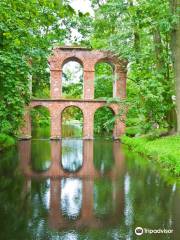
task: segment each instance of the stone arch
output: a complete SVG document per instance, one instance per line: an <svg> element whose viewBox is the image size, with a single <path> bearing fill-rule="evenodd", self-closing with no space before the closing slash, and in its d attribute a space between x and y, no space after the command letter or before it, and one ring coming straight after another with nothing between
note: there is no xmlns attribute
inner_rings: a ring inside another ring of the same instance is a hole
<svg viewBox="0 0 180 240"><path fill-rule="evenodd" d="M50 123L47 122L48 125L49 123L49 129L48 137L52 136L51 135L51 130L50 132L51 126L51 111L47 105L42 103L38 103L36 104L32 106L31 105L30 112L30 121L31 129L31 133L32 137L34 135L33 132L34 128L33 130L33 110L40 108L41 110L41 108L46 110L46 114L47 112L49 116L48 115L49 119L48 118L49 122ZM44 118L44 124L45 122L45 116ZM46 134L43 136L46 138L45 136ZM40 115L43 114L41 113L40 113ZM37 137L38 139L38 134ZM44 115L41 116L42 117Z"/></svg>
<svg viewBox="0 0 180 240"><path fill-rule="evenodd" d="M84 68L84 64L83 61L79 58L75 56L70 56L72 57L68 57L63 60L61 65L61 69L63 69L63 66L69 62L72 61L78 62L81 66L82 64L83 69Z"/></svg>
<svg viewBox="0 0 180 240"><path fill-rule="evenodd" d="M94 129L94 134L95 132L95 127L98 127L98 121L95 120L96 114L99 110L102 111L100 110L105 109L106 112L106 109L112 113L112 116L109 117L114 117L116 116L116 112L115 112L113 107L110 105L111 106L104 105L100 105L102 106L98 106L95 110L93 114ZM113 130L112 128L113 135L114 137L115 122L113 124ZM99 118L100 124L101 122L101 118ZM94 125L97 124L97 126Z"/></svg>
<svg viewBox="0 0 180 240"><path fill-rule="evenodd" d="M126 66L126 62L120 61L118 58L108 54L109 53L104 53L104 56L102 56L95 61L94 65L94 69L95 71L95 66L99 63L107 63L112 67L113 71L114 78L113 85L113 97L124 98L125 98L126 94L126 72L124 66Z"/></svg>
<svg viewBox="0 0 180 240"><path fill-rule="evenodd" d="M60 78L61 84L61 88L60 92L61 92L63 98L68 98L82 99L84 94L84 65L81 59L73 56L67 58L62 62L61 69L61 80Z"/></svg>
<svg viewBox="0 0 180 240"><path fill-rule="evenodd" d="M106 63L110 65L112 67L113 71L115 71L115 67L116 63L112 58L104 57L105 58L101 58L96 61L95 60L94 67L95 70L95 66L100 63Z"/></svg>
<svg viewBox="0 0 180 240"><path fill-rule="evenodd" d="M103 104L104 105L96 106L96 108L94 110L94 115L95 113L95 112L104 107L106 107L110 109L113 113L115 115L116 115L116 111L113 105L109 105Z"/></svg>
<svg viewBox="0 0 180 240"><path fill-rule="evenodd" d="M113 96L115 80L115 65L113 62L106 58L98 60L94 66L94 97L95 99L104 98L112 98Z"/></svg>
<svg viewBox="0 0 180 240"><path fill-rule="evenodd" d="M83 110L79 105L73 104L74 105L69 105L64 107L61 112L61 120L60 118L61 123L62 135L63 138L63 114L66 110L71 108L75 108L79 110L80 110L80 111L82 115L82 138L84 134L84 111Z"/></svg>

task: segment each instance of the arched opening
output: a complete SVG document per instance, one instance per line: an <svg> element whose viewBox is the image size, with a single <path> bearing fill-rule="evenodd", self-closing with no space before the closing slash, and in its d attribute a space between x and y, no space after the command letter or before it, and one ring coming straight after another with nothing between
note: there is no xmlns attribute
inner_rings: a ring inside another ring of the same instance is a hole
<svg viewBox="0 0 180 240"><path fill-rule="evenodd" d="M50 68L48 63L47 62L46 58L43 58L38 56L36 60L35 58L32 63L32 74L33 75L29 76L30 85L30 89L33 97L38 98L49 99L50 97Z"/></svg>
<svg viewBox="0 0 180 240"><path fill-rule="evenodd" d="M82 166L83 162L83 142L81 138L82 138L83 134L83 114L81 109L77 107L74 106L66 107L62 113L62 161L61 163L64 170L71 172L75 172L79 170Z"/></svg>
<svg viewBox="0 0 180 240"><path fill-rule="evenodd" d="M111 137L113 136L113 132L115 121L115 116L114 111L110 108L106 106L104 106L102 107L97 109L94 115L94 134L95 138L104 137Z"/></svg>
<svg viewBox="0 0 180 240"><path fill-rule="evenodd" d="M82 110L78 107L74 106L70 106L65 108L62 113L62 120L61 118L62 126L62 138L82 138L83 134L83 114Z"/></svg>
<svg viewBox="0 0 180 240"><path fill-rule="evenodd" d="M83 95L83 67L79 60L76 59L68 60L63 64L62 71L62 96L67 99L82 99Z"/></svg>
<svg viewBox="0 0 180 240"><path fill-rule="evenodd" d="M113 96L113 85L115 80L114 71L114 67L112 64L105 62L100 62L95 65L95 80L94 84L95 88L94 95L95 99L100 98L112 98Z"/></svg>
<svg viewBox="0 0 180 240"><path fill-rule="evenodd" d="M82 206L82 189L83 185L82 184L82 180L78 179L67 178L63 178L61 181L61 209L63 216L69 220L73 220L77 219L80 215L81 210Z"/></svg>
<svg viewBox="0 0 180 240"><path fill-rule="evenodd" d="M49 109L43 106L37 106L32 109L31 110L31 119L32 133L32 138L37 139L48 139L50 136L50 114Z"/></svg>

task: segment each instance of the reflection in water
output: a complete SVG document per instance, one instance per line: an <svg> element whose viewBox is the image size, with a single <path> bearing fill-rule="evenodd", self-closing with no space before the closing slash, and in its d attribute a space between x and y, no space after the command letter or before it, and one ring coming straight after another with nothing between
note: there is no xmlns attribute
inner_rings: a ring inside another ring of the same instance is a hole
<svg viewBox="0 0 180 240"><path fill-rule="evenodd" d="M174 234L167 236L159 233L158 240L170 239L175 240L179 240L180 210L180 192L179 187L175 184L171 185L160 176L156 169L149 165L147 160L140 158L138 155L128 152L123 153L121 144L117 142L96 142L84 140L82 144L78 140L77 143L83 145L83 164L81 168L78 172L69 173L65 172L59 163L61 160L62 145L61 141L31 141L23 141L19 142L19 167L17 157L13 150L1 154L0 169L0 220L1 224L0 239L7 240L11 239L15 240L24 239L30 240L35 239L84 239L97 240L123 239L137 240L134 231L135 227L140 226L148 228L163 228L174 229ZM38 163L39 159L42 164L45 159L51 159L51 164L47 171L41 172L34 171L31 166L34 160ZM154 240L157 236L152 235L146 235L143 239ZM104 154L107 148L110 153Z"/></svg>
<svg viewBox="0 0 180 240"><path fill-rule="evenodd" d="M83 163L83 140L77 139L63 139L62 142L62 163L63 169L69 171L74 172L78 170L79 170Z"/></svg>
<svg viewBox="0 0 180 240"><path fill-rule="evenodd" d="M33 170L38 172L41 171L45 171L50 167L51 163L51 152L50 145L49 141L35 140L33 140L31 144L31 153L32 157L31 164Z"/></svg>
<svg viewBox="0 0 180 240"><path fill-rule="evenodd" d="M117 144L110 141L104 140L95 140L94 143L94 164L96 169L100 171L101 174L103 174L111 170L113 166L114 162L114 158L112 158L113 154L113 145L115 144ZM103 151L101 150L99 149L103 149Z"/></svg>
<svg viewBox="0 0 180 240"><path fill-rule="evenodd" d="M79 216L82 203L82 180L78 179L74 179L70 178L66 179L64 177L61 181L61 207L63 214L63 215L67 215L69 219L74 219L78 217Z"/></svg>
<svg viewBox="0 0 180 240"><path fill-rule="evenodd" d="M110 217L108 216L112 214L110 213L114 213L115 208L114 210L113 191L112 182L111 182L106 179L99 179L101 180L96 180L94 184L94 209L96 216L103 218L104 217Z"/></svg>

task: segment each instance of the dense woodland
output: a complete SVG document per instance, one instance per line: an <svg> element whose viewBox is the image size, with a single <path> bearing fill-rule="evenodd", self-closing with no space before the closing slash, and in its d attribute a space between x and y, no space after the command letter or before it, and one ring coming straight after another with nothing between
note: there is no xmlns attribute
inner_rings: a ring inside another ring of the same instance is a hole
<svg viewBox="0 0 180 240"><path fill-rule="evenodd" d="M92 48L109 50L119 57L128 60L127 100L123 103L128 107L128 113L126 121L127 127L127 133L131 136L152 133L156 136L164 132L180 134L180 29L179 8L180 0L111 0L105 1L91 0L94 16L77 11L72 8L68 0L62 2L58 0L47 1L43 0L31 0L27 1L21 0L0 0L0 7L0 129L0 133L6 135L17 136L22 120L25 105L29 103L32 97L49 97L49 73L47 60L53 46L64 45L78 45ZM108 99L112 102L112 68L105 63L96 68L95 91L95 97ZM96 116L95 125L97 132L112 129L113 115L102 111ZM63 92L71 97L79 98L82 87L82 80L77 84L72 83L64 85ZM70 73L66 72L63 79L70 78ZM32 79L32 96L30 89L30 79Z"/></svg>

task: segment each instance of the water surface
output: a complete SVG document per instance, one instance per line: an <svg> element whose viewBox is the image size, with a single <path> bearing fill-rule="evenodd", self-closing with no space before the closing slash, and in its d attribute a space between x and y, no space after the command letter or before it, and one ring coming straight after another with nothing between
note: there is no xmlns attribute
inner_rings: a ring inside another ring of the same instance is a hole
<svg viewBox="0 0 180 240"><path fill-rule="evenodd" d="M17 148L16 147L0 154L0 239L5 240L36 240L40 239L71 240L110 240L125 239L129 240L140 239L164 239L176 240L180 239L180 190L176 182L163 177L153 163L134 154L128 150L118 142L114 142L110 140L96 140L92 141L76 139L64 139L61 141L51 141L47 139L45 140L36 140L20 141ZM139 237L135 235L134 230L138 226L151 229L174 229L174 234L147 234Z"/></svg>

